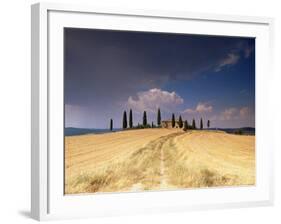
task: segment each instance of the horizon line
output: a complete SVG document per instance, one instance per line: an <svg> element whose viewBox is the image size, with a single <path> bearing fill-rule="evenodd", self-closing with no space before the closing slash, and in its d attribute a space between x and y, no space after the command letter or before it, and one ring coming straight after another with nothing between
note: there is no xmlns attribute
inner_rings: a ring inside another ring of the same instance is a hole
<svg viewBox="0 0 281 224"><path fill-rule="evenodd" d="M255 127L249 126L244 126L242 127L229 127L225 128L219 127L203 128L203 130L206 129L235 129L250 128L254 128L255 130ZM63 127L65 128L69 128L84 129L92 129L101 130L110 129L108 128L96 128L80 127L76 127L71 126L67 127ZM117 127L119 128L112 128L115 129L124 129L121 127ZM126 129L130 129L129 126L128 128L124 128ZM201 128L196 128L199 129ZM156 126L155 128L157 128Z"/></svg>

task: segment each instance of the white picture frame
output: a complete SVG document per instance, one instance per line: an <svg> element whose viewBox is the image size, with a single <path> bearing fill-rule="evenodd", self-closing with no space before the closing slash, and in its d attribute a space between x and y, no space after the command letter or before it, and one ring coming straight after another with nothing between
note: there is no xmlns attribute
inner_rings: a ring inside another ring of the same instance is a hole
<svg viewBox="0 0 281 224"><path fill-rule="evenodd" d="M32 179L31 186L31 214L34 219L41 220L105 216L146 213L183 211L190 210L273 205L273 154L272 137L265 130L269 129L272 122L269 109L267 105L273 72L272 70L273 30L274 19L270 18L206 14L199 13L139 10L103 9L94 7L73 5L42 3L38 3L31 6L32 48L32 125L31 174ZM63 50L63 27L95 28L146 31L160 31L182 33L240 36L246 36L255 37L257 41L256 48L256 150L256 174L257 178L256 185L251 187L237 187L209 189L194 189L170 191L131 193L119 193L109 194L64 196L63 191L63 151L62 138L63 128L62 124L63 114L62 104L63 84Z"/></svg>

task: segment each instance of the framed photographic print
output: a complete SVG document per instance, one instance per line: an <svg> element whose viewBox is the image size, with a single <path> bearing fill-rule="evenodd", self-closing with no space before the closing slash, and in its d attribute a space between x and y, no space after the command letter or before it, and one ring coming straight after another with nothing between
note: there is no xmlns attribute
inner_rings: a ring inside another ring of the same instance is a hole
<svg viewBox="0 0 281 224"><path fill-rule="evenodd" d="M89 7L40 3L32 6L32 197L32 217L38 220L160 212L196 209L269 205L273 202L272 138L268 132L272 119L268 102L272 69L272 32L273 20L269 18L246 17L179 12L98 9Z"/></svg>

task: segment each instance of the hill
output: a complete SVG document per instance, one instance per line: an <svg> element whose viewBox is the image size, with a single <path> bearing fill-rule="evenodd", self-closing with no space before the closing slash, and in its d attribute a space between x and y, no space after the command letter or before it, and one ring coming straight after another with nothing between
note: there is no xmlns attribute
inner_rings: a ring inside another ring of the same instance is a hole
<svg viewBox="0 0 281 224"><path fill-rule="evenodd" d="M255 136L248 136L228 134L224 132L209 131L191 131L185 132L178 129L166 129L146 129L116 132L112 133L82 135L78 136L69 136L65 138L65 194L103 192L119 192L149 190L209 187L251 185L255 184Z"/></svg>
<svg viewBox="0 0 281 224"><path fill-rule="evenodd" d="M217 130L224 131L228 133L235 134L239 134L237 133L244 135L255 135L255 128L251 127L242 127L240 128L211 128L208 130Z"/></svg>

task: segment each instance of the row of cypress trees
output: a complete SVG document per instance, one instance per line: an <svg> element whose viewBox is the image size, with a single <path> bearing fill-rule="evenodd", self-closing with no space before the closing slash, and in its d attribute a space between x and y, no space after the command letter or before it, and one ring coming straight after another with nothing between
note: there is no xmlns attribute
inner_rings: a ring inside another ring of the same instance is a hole
<svg viewBox="0 0 281 224"><path fill-rule="evenodd" d="M187 120L184 121L184 123L180 114L178 122L179 128L183 128L184 125L184 128L189 129L196 129L196 124L194 118L192 121L192 125L189 125L187 121ZM174 112L172 115L172 127L174 128L176 124Z"/></svg>
<svg viewBox="0 0 281 224"><path fill-rule="evenodd" d="M133 118L132 109L130 109L129 114L129 123L128 125L127 117L127 113L125 110L123 113L123 117L122 128L125 129L129 127L129 128L133 128ZM184 123L180 114L178 124L179 124L179 128L183 128L184 130L191 129L197 129L195 119L192 120L192 124L190 125L189 125L187 120L184 121ZM143 128L152 127L153 128L154 127L154 123L152 122L151 126L148 123L147 118L147 114L145 110L143 113L143 121L142 126ZM161 124L161 113L160 108L158 108L157 115L157 124L159 128ZM172 115L172 126L174 129L176 122L174 112ZM110 119L110 129L112 132L113 128L113 119ZM200 128L202 131L203 127L203 121L201 117L200 122ZM210 122L208 119L207 124L208 129L210 126ZM138 127L140 126L138 123Z"/></svg>
<svg viewBox="0 0 281 224"><path fill-rule="evenodd" d="M127 113L125 110L123 113L123 117L122 128L124 129L129 128L133 128L133 118L132 109L130 109L129 114L129 123L128 125L127 118ZM143 118L142 127L150 127L154 127L154 123L152 121L151 126L149 125L147 119L147 114L145 110L143 113ZM161 113L160 108L158 108L157 115L157 122L158 128L161 124ZM139 123L138 126L140 126Z"/></svg>
<svg viewBox="0 0 281 224"><path fill-rule="evenodd" d="M197 129L195 119L192 120L192 124L190 125L189 125L187 120L184 121L184 123L180 114L178 122L179 128L183 128L184 130L191 129ZM175 119L175 115L173 113L172 116L172 127L174 128L176 123ZM200 122L200 128L202 131L203 127L203 121L201 117ZM208 120L207 122L207 126L209 129L210 125L210 120Z"/></svg>

